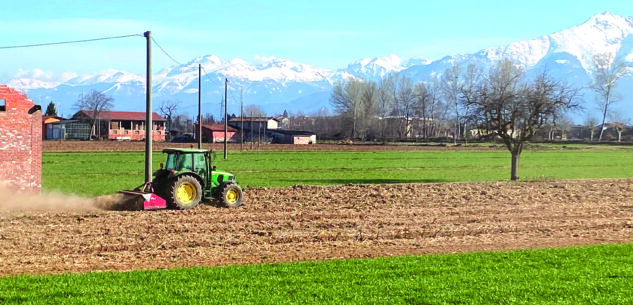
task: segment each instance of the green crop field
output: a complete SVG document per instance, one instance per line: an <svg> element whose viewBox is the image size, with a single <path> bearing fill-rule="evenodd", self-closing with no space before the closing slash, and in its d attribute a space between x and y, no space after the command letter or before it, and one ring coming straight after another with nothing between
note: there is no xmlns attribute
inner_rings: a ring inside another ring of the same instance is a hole
<svg viewBox="0 0 633 305"><path fill-rule="evenodd" d="M296 184L323 185L332 184L420 183L435 182L490 181L508 180L510 173L510 153L504 150L483 150L461 151L455 150L425 151L352 151L343 152L313 151L298 151L230 152L228 160L224 160L219 152L215 164L218 168L235 173L240 184L247 187L270 186L290 186ZM65 193L74 193L82 195L98 195L114 193L122 189L130 189L143 183L144 153L120 153L44 153L43 158L43 187L47 190L59 190ZM608 147L600 149L554 149L527 151L523 153L520 166L520 175L523 180L536 180L633 177L633 149L629 147ZM156 170L165 157L160 153L153 153L153 166Z"/></svg>
<svg viewBox="0 0 633 305"><path fill-rule="evenodd" d="M339 260L303 263L180 269L157 271L112 272L47 276L21 276L10 278L0 278L0 303L7 304L27 303L32 304L304 304L308 303L317 304L632 304L633 244L524 251L400 257L359 260Z"/></svg>

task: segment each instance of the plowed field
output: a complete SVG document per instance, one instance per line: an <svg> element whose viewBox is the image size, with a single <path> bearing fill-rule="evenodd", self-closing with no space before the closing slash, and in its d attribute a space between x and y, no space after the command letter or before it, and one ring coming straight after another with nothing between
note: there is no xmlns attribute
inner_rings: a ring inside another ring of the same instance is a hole
<svg viewBox="0 0 633 305"><path fill-rule="evenodd" d="M0 209L0 275L146 269L328 259L492 250L504 250L606 243L632 242L633 234L633 179L610 180L502 183L475 183L348 186L272 188L248 189L243 207L234 210L205 205L186 211L105 211L94 209L74 209L68 206L56 211ZM19 204L21 199L8 197Z"/></svg>

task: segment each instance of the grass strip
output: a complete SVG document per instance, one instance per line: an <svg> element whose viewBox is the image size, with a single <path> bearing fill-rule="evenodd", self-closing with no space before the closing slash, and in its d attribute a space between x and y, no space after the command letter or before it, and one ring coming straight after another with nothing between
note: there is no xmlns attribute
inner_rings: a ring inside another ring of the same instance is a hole
<svg viewBox="0 0 633 305"><path fill-rule="evenodd" d="M290 263L149 271L115 272L42 276L23 276L0 278L0 303L7 304L201 304L288 304L307 303L330 304L592 304L633 304L633 244L550 249L441 255L431 255L368 259L337 260L318 262Z"/></svg>

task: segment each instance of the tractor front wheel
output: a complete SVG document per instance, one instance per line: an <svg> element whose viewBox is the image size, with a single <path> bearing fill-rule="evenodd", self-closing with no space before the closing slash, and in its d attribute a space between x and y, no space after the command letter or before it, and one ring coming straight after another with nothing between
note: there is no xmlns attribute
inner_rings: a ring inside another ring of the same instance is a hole
<svg viewBox="0 0 633 305"><path fill-rule="evenodd" d="M222 202L226 207L230 208L234 208L240 206L243 200L243 192L240 186L234 183L228 183L223 186L221 194L221 198Z"/></svg>
<svg viewBox="0 0 633 305"><path fill-rule="evenodd" d="M199 181L195 177L188 175L182 175L173 181L169 189L168 199L168 203L171 208L185 210L193 208L201 201L202 195L202 187Z"/></svg>

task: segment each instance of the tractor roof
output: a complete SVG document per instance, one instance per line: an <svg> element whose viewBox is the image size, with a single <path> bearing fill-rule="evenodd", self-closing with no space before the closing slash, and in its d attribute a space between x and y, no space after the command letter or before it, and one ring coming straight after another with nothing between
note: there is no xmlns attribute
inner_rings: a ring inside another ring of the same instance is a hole
<svg viewBox="0 0 633 305"><path fill-rule="evenodd" d="M175 152L182 153L203 153L208 152L210 151L206 149L188 148L166 148L161 152L166 153L177 153Z"/></svg>

